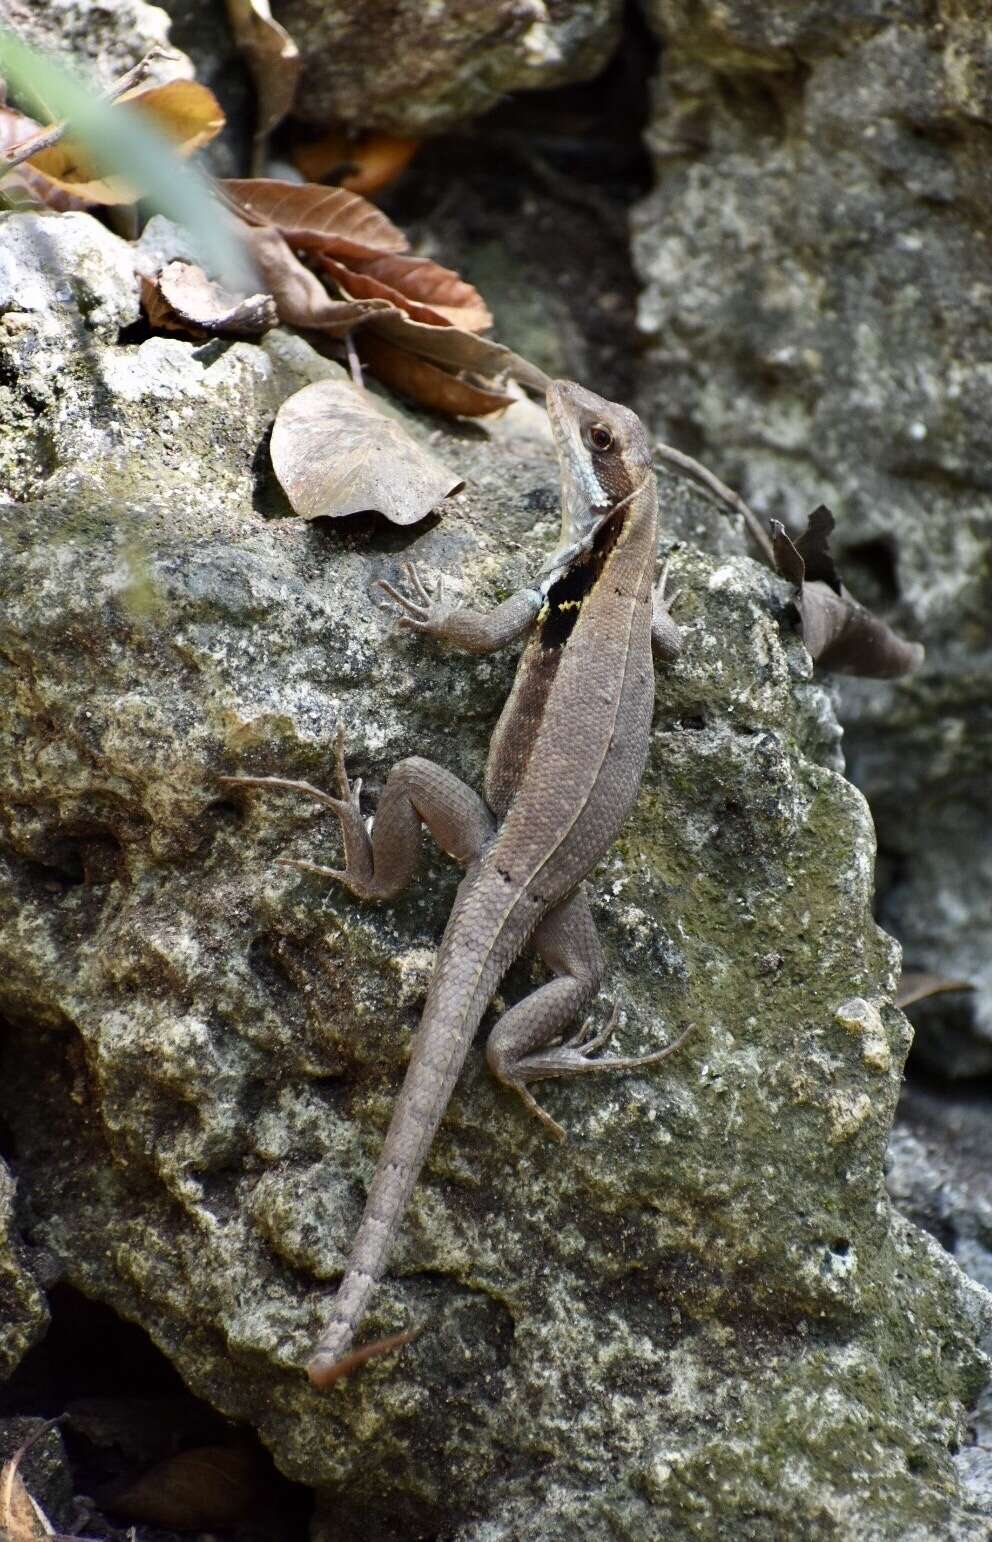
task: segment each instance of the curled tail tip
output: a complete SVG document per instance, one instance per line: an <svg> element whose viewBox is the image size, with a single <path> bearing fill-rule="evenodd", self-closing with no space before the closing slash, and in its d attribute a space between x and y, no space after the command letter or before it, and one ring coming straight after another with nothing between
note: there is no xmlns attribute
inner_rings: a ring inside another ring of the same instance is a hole
<svg viewBox="0 0 992 1542"><path fill-rule="evenodd" d="M423 1328L418 1327L365 1344L343 1355L337 1356L331 1351L318 1349L307 1364L307 1374L313 1386L319 1390L325 1390L358 1369L369 1360L404 1346L418 1337Z"/></svg>

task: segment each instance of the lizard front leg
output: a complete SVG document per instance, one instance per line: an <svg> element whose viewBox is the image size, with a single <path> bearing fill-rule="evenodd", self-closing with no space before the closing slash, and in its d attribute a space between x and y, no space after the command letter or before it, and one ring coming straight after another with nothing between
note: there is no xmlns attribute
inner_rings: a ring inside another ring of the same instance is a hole
<svg viewBox="0 0 992 1542"><path fill-rule="evenodd" d="M558 976L504 1013L489 1035L486 1052L490 1068L501 1082L517 1091L531 1112L560 1140L567 1139L564 1129L539 1105L527 1086L528 1081L604 1070L619 1071L659 1063L680 1048L691 1029L662 1050L639 1056L594 1056L594 1052L609 1040L619 1015L615 1008L607 1027L594 1037L586 1023L565 1044L551 1045L562 1029L596 993L603 975L604 958L584 887L580 888L543 918L532 939L540 957Z"/></svg>
<svg viewBox="0 0 992 1542"><path fill-rule="evenodd" d="M670 597L666 596L667 581L671 557L664 562L660 577L653 593L652 642L658 655L662 660L670 662L680 655L682 648L681 630L671 618L670 611L678 597L678 591Z"/></svg>
<svg viewBox="0 0 992 1542"><path fill-rule="evenodd" d="M496 651L519 637L531 626L543 603L542 594L536 589L521 589L488 614L458 605L448 596L442 578L432 589L428 587L414 563L406 563L402 572L414 596L407 594L384 579L377 580L375 586L381 593L398 626L446 642L467 652L480 655Z"/></svg>
<svg viewBox="0 0 992 1542"><path fill-rule="evenodd" d="M306 783L274 777L226 777L219 779L227 786L271 788L301 792L316 799L334 811L341 824L345 850L345 866L341 870L298 859L281 859L283 864L340 881L362 900L390 899L409 885L419 854L421 826L425 825L439 846L465 867L476 860L495 830L495 818L480 796L446 769L421 757L408 757L390 770L370 833L361 814L359 799L362 781L349 782L345 763L343 727L339 727L335 742L338 793L336 797Z"/></svg>

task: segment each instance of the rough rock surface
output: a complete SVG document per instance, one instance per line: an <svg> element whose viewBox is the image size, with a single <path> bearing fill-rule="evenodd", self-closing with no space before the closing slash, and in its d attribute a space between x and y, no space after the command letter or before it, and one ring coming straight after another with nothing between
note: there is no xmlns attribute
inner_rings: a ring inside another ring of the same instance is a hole
<svg viewBox="0 0 992 1542"><path fill-rule="evenodd" d="M290 338L255 346L113 341L132 304L112 240L67 215L12 226L31 253L85 267L87 280L51 294L11 263L1 318L4 444L17 440L0 509L0 896L0 1116L13 1135L24 1230L74 1285L143 1325L201 1397L257 1427L286 1473L323 1490L320 1535L599 1538L807 1536L918 1539L992 1536L951 1460L988 1369L977 1347L991 1303L930 1237L890 1211L881 1169L909 1033L889 1002L897 956L871 918L874 841L865 801L841 776L835 718L789 628L786 587L744 558L680 549L675 566L685 657L660 675L651 764L632 820L592 883L626 1048L657 1045L691 1021L697 1034L679 1057L654 1073L550 1087L544 1096L573 1139L559 1149L489 1077L474 1052L420 1186L369 1332L427 1323L416 1345L322 1398L298 1371L342 1263L393 1100L457 874L432 850L424 880L393 906L377 910L274 864L280 854L336 856L338 836L322 813L288 796L222 793L216 776L240 769L328 781L328 744L339 719L373 802L391 763L417 748L479 785L489 732L513 671L512 659L467 660L393 637L367 601L370 579L410 551L490 604L532 572L555 539L554 466L535 440L453 430L444 441L470 486L429 529L401 532L367 518L332 526L265 519L264 435L279 395L333 367ZM673 500L677 534L740 535L684 487ZM31 475L20 412L45 383L46 467ZM535 978L524 962L504 987L510 1000Z"/></svg>
<svg viewBox="0 0 992 1542"><path fill-rule="evenodd" d="M0 1381L12 1372L28 1349L43 1333L48 1320L44 1297L27 1264L15 1217L15 1184L6 1165L0 1162Z"/></svg>
<svg viewBox="0 0 992 1542"><path fill-rule="evenodd" d="M345 123L359 129L375 128L416 135L434 132L487 111L507 93L589 78L603 66L616 42L620 11L618 0L460 0L459 4L424 5L418 0L347 0L329 7L322 0L274 0L272 12L296 41L305 63L295 110L298 116L318 124Z"/></svg>
<svg viewBox="0 0 992 1542"><path fill-rule="evenodd" d="M177 56L152 67L148 79L170 79L179 75L192 76L192 64L169 43L169 18L164 9L141 0L113 0L112 4L93 4L91 0L0 0L0 24L17 32L29 45L53 56L66 67L83 74L106 89L156 46L169 47Z"/></svg>
<svg viewBox="0 0 992 1542"><path fill-rule="evenodd" d="M843 688L851 771L871 801L884 857L881 919L904 944L907 964L975 981L973 1054L955 1069L992 1069L992 846L988 818L992 709L988 616L992 475L988 422L992 408L992 310L988 303L989 150L992 133L988 8L983 0L930 4L924 0L847 0L841 5L747 0L654 0L649 10L666 43L650 140L658 182L635 216L636 259L646 284L640 322L654 340L641 401L659 428L741 488L757 508L797 524L822 500L838 515L838 547L850 587L866 602L880 604L929 651L923 673L900 685ZM929 1053L941 1060L939 1035Z"/></svg>

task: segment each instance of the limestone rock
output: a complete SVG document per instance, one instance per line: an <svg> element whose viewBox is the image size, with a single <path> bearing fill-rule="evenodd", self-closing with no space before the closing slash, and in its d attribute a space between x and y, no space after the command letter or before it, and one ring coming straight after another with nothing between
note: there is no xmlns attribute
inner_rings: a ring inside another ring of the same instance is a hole
<svg viewBox="0 0 992 1542"><path fill-rule="evenodd" d="M882 1164L909 1034L891 1003L897 950L872 921L874 835L864 799L841 775L836 721L788 624L788 587L744 557L680 548L673 575L686 650L677 667L660 669L650 765L633 817L591 883L625 1050L646 1049L696 1025L681 1055L652 1072L548 1086L543 1097L573 1138L561 1149L489 1077L475 1049L429 1161L366 1332L426 1324L417 1344L321 1397L300 1372L340 1271L399 1082L457 873L432 849L422 881L392 906L375 908L276 864L281 855L336 858L339 834L321 809L285 795L231 793L217 777L241 770L329 782L329 746L339 720L373 805L392 762L416 749L479 786L490 731L513 674L512 658L465 659L392 634L369 600L370 580L412 555L488 606L532 575L556 539L557 476L538 439L455 428L443 435L468 489L413 532L364 518L327 524L267 518L263 439L277 400L330 364L278 333L260 344L127 343L72 311L71 298L51 311L8 310L0 424L13 423L59 359L67 373L45 412L48 470L35 472L28 451L0 509L0 956L0 1119L12 1133L30 1238L75 1287L144 1326L200 1397L258 1429L285 1473L322 1491L322 1521L335 1535L620 1538L850 1534L872 1539L992 1536L951 1461L988 1370L979 1346L991 1303L931 1238L891 1212ZM673 501L683 534L723 519L683 486ZM525 959L502 987L510 1001L541 977ZM106 424L119 424L121 459L92 448Z"/></svg>
<svg viewBox="0 0 992 1542"><path fill-rule="evenodd" d="M508 93L586 79L602 68L617 40L620 7L616 0L468 0L458 4L423 5L417 0L348 0L330 7L320 0L275 0L273 13L295 40L305 61L296 114L316 124L344 123L359 129L379 128L416 136L434 132L487 111Z"/></svg>
<svg viewBox="0 0 992 1542"><path fill-rule="evenodd" d="M992 104L988 83L988 12L982 0L933 8L917 0L852 0L842 5L656 0L649 9L666 43L650 140L659 182L635 215L635 256L645 283L640 324L654 338L641 404L666 436L698 453L763 511L801 527L808 510L824 501L836 512L838 562L852 590L928 647L922 674L895 686L844 684L839 688L852 772L872 803L883 853L881 918L904 944L907 965L974 980L972 1072L992 1067L992 871L987 792L992 765L987 575L992 531L992 466L987 425L992 406L992 314L988 305L987 233L992 197L986 172Z"/></svg>
<svg viewBox="0 0 992 1542"><path fill-rule="evenodd" d="M193 65L169 41L169 18L164 9L141 0L114 0L114 4L95 4L88 0L0 0L0 23L14 31L31 46L54 57L63 65L106 89L156 46L168 47L175 56L154 65L148 79L191 78Z"/></svg>

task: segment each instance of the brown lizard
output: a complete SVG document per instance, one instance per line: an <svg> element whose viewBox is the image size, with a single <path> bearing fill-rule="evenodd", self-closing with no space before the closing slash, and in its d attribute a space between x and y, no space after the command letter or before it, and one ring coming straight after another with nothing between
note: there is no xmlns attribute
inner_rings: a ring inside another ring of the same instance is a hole
<svg viewBox="0 0 992 1542"><path fill-rule="evenodd" d="M668 660L680 651L679 633L668 613L663 577L655 590L657 496L650 444L635 414L569 382L554 382L546 399L562 477L563 544L537 587L519 591L488 615L450 604L440 586L431 593L412 564L405 569L412 594L377 581L399 625L482 655L529 633L514 683L491 741L483 798L438 764L412 756L391 769L369 834L358 805L361 784L347 779L341 729L336 740L337 798L304 783L271 777L222 778L229 785L285 788L315 796L341 821L345 852L343 871L301 861L290 864L339 881L364 900L388 900L413 877L422 826L466 869L442 941L406 1072L351 1253L328 1322L308 1366L311 1382L325 1388L371 1356L412 1338L403 1334L348 1353L373 1288L385 1270L398 1228L480 1021L509 965L530 942L554 977L503 1014L486 1041L489 1066L560 1139L565 1133L534 1098L527 1083L541 1078L638 1067L659 1062L678 1049L686 1035L657 1052L631 1057L595 1056L612 1032L617 1014L595 1038L586 1027L561 1044L562 1031L598 990L605 965L583 881L611 844L635 800L647 757L654 693L652 642Z"/></svg>

